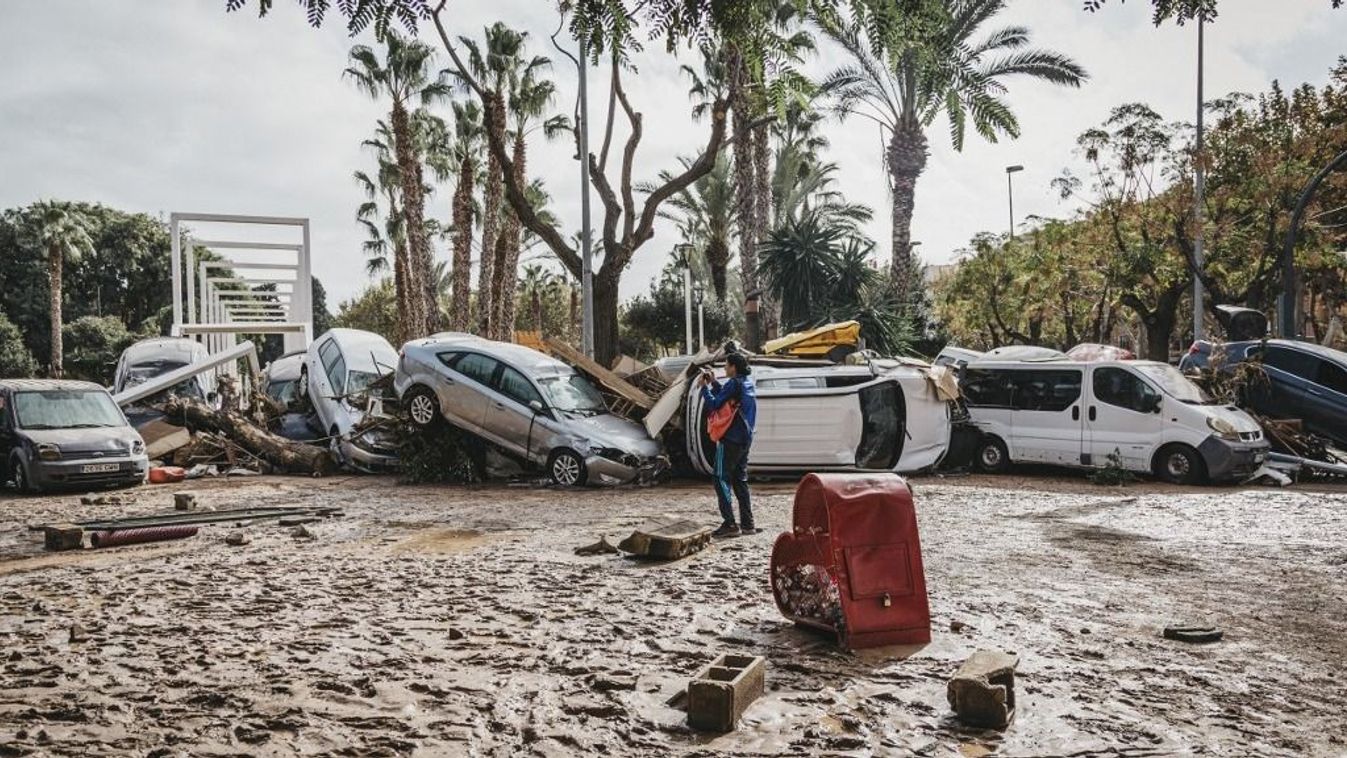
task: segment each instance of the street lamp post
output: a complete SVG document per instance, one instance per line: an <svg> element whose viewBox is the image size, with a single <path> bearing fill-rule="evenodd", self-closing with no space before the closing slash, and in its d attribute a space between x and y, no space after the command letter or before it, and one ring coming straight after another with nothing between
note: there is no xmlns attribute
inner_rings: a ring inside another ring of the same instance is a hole
<svg viewBox="0 0 1347 758"><path fill-rule="evenodd" d="M588 57L587 41L583 36L580 41L580 58L578 64L579 90L578 116L577 120L579 157L581 172L582 258L581 290L582 294L582 351L591 358L595 352L594 336L593 268L590 220L590 174L589 167L587 91L586 73Z"/></svg>
<svg viewBox="0 0 1347 758"><path fill-rule="evenodd" d="M1015 218L1013 208L1013 187L1012 178L1013 174L1024 170L1023 165L1012 165L1006 167L1008 193L1009 215L1009 239L1013 241L1015 234L1014 230Z"/></svg>
<svg viewBox="0 0 1347 758"><path fill-rule="evenodd" d="M1203 338L1204 289L1201 274L1204 264L1204 203L1205 187L1204 146L1204 31L1205 13L1198 13L1198 59L1197 92L1196 149L1194 215L1194 247L1193 254L1195 266L1193 289L1193 330L1195 342Z"/></svg>
<svg viewBox="0 0 1347 758"><path fill-rule="evenodd" d="M686 351L689 355L693 354L692 296L691 265L690 256L692 245L684 243L675 246L676 260L682 265L683 273L685 316Z"/></svg>
<svg viewBox="0 0 1347 758"><path fill-rule="evenodd" d="M698 282L694 285L693 292L693 299L697 309L698 335L698 343L699 349L705 349L704 311L705 287L703 283Z"/></svg>

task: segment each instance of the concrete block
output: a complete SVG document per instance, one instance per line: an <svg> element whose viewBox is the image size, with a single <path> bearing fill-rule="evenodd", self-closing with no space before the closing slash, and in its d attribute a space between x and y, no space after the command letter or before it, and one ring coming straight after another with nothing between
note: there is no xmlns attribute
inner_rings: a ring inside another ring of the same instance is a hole
<svg viewBox="0 0 1347 758"><path fill-rule="evenodd" d="M47 525L43 528L45 549L49 551L59 551L79 549L83 548L83 536L84 532L81 527L68 523Z"/></svg>
<svg viewBox="0 0 1347 758"><path fill-rule="evenodd" d="M689 682L687 692L688 726L702 731L725 732L733 731L739 719L750 704L764 693L765 681L765 658L726 654L719 657L703 669Z"/></svg>
<svg viewBox="0 0 1347 758"><path fill-rule="evenodd" d="M190 511L196 509L196 499L194 494L181 492L173 494L175 511Z"/></svg>
<svg viewBox="0 0 1347 758"><path fill-rule="evenodd" d="M1014 673L1019 661L1018 656L997 651L982 650L976 652L965 661L948 684L947 691L948 700L958 719L969 726L1000 729L1008 725L1015 712Z"/></svg>
<svg viewBox="0 0 1347 758"><path fill-rule="evenodd" d="M617 546L622 551L638 557L662 560L671 560L681 558L704 549L711 541L711 529L691 520L660 517L645 522Z"/></svg>

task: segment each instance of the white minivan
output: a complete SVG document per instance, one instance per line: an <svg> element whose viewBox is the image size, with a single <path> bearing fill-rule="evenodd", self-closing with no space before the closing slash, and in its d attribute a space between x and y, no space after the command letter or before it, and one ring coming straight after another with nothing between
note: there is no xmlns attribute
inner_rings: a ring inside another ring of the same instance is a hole
<svg viewBox="0 0 1347 758"><path fill-rule="evenodd" d="M962 370L961 387L974 425L983 433L975 460L980 470L991 473L1005 472L1012 463L1035 463L1079 467L1106 467L1112 458L1129 471L1152 473L1165 481L1187 484L1238 479L1255 472L1265 460L1269 446L1258 423L1241 409L1217 403L1175 368L1164 363L1144 361L1077 362L1065 358L1027 361L998 361L993 358L972 361Z"/></svg>

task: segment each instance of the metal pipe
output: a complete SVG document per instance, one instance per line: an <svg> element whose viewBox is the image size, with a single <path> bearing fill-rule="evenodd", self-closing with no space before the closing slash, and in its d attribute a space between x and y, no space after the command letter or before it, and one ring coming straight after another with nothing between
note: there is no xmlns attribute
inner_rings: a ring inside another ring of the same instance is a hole
<svg viewBox="0 0 1347 758"><path fill-rule="evenodd" d="M579 44L580 59L578 67L579 87L578 149L581 166L582 264L581 288L582 302L582 352L593 359L595 352L595 320L593 290L593 269L590 212L590 176L588 139L587 72L589 54L587 40L582 34Z"/></svg>
<svg viewBox="0 0 1347 758"><path fill-rule="evenodd" d="M96 531L91 536L91 544L93 548L100 548L181 539L195 536L200 528L196 526L176 525L107 531Z"/></svg>
<svg viewBox="0 0 1347 758"><path fill-rule="evenodd" d="M1203 339L1204 289L1201 276L1205 261L1204 244L1204 207L1205 185L1204 148L1204 31L1205 14L1198 14L1198 65L1197 88L1196 155L1194 218L1195 229L1194 246L1194 258L1195 268L1193 288L1193 322L1194 342Z"/></svg>

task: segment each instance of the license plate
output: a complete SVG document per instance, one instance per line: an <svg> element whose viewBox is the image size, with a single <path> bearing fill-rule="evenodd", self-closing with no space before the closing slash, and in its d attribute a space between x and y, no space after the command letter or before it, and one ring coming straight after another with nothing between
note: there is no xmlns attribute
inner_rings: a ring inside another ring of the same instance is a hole
<svg viewBox="0 0 1347 758"><path fill-rule="evenodd" d="M116 463L100 463L98 464L86 464L80 467L82 473L100 473L115 472L120 469L120 464Z"/></svg>

